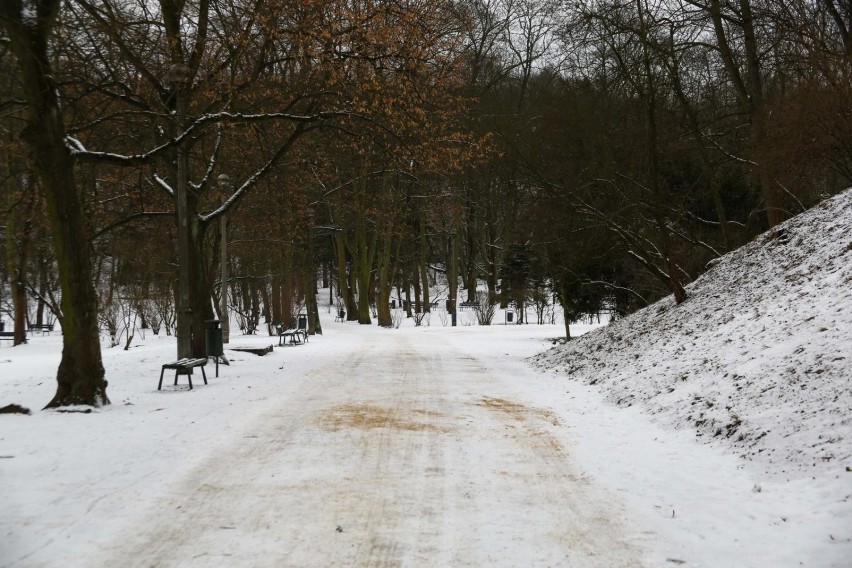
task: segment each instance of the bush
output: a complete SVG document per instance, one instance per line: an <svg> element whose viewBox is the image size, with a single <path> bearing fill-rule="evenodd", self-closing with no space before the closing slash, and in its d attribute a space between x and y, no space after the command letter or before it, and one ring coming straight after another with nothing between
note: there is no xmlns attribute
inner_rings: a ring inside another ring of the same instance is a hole
<svg viewBox="0 0 852 568"><path fill-rule="evenodd" d="M478 291L476 294L476 299L475 303L472 307L479 325L490 325L496 312L497 304L490 298L488 293L484 291Z"/></svg>

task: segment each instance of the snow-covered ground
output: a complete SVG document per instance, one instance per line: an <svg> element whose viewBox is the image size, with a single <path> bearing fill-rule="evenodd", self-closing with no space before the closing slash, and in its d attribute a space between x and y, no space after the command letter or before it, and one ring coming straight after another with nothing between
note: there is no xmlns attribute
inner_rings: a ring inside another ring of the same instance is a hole
<svg viewBox="0 0 852 568"><path fill-rule="evenodd" d="M51 399L61 343L59 333L35 337L25 346L0 348L0 406L15 402L34 410L33 415L0 415L0 566L540 566L849 567L852 563L852 481L850 443L850 201L849 193L821 208L790 224L783 240L763 241L727 257L689 289L693 298L678 308L666 301L542 356L546 371L532 369L526 359L549 349L562 326L512 325L443 327L435 316L430 327L388 330L337 322L325 311L324 334L301 346L278 348L264 357L228 350L231 363L188 392L186 382L156 390L161 364L174 357L174 338L138 335L131 350L104 349L112 405L87 414L37 410ZM270 346L275 338L236 335L230 346Z"/></svg>
<svg viewBox="0 0 852 568"><path fill-rule="evenodd" d="M623 406L638 405L663 423L694 431L699 438L716 443L780 479L798 479L802 477L839 477L852 493L852 474L844 470L852 465L852 189L783 224L776 235L769 233L718 260L716 266L687 288L690 299L676 307L671 297L608 327L536 358L539 365L600 388L609 400Z"/></svg>

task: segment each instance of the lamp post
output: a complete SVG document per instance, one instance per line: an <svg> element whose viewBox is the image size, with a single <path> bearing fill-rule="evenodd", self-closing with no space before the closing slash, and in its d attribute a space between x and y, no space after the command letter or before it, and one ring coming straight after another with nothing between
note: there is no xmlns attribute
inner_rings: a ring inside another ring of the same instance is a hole
<svg viewBox="0 0 852 568"><path fill-rule="evenodd" d="M176 162L177 178L175 192L177 221L178 283L178 303L176 315L177 323L177 359L192 357L192 328L191 321L192 311L190 305L189 225L187 199L188 171L187 153L183 141L176 147ZM191 79L191 71L184 63L175 63L170 67L168 78L175 91L175 134L179 135L185 118L187 99L186 87Z"/></svg>
<svg viewBox="0 0 852 568"><path fill-rule="evenodd" d="M221 270L220 301L220 316L223 339L224 344L229 343L229 323L228 300L228 268L227 245L227 219L224 213L220 218L221 254L220 258ZM222 174L217 177L217 182L220 188L227 191L231 185L231 178L226 174Z"/></svg>

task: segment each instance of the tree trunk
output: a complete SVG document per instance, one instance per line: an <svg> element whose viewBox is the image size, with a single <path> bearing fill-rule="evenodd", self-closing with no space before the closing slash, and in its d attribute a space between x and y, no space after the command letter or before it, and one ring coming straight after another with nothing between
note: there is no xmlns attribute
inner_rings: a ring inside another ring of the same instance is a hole
<svg viewBox="0 0 852 568"><path fill-rule="evenodd" d="M652 212L662 244L661 249L664 257L670 288L678 305L688 298L681 282L676 263L673 257L673 249L664 210L664 198L660 177L657 123L656 114L656 83L650 57L644 8L641 0L636 0L639 19L643 53L643 64L645 76L645 92L640 94L644 100L648 133L649 173L653 196Z"/></svg>
<svg viewBox="0 0 852 568"><path fill-rule="evenodd" d="M375 233L371 239L368 239L366 223L366 219L361 219L357 228L357 245L356 258L358 290L358 322L364 325L368 325L372 324L370 312L370 294L372 278L371 277L376 238Z"/></svg>
<svg viewBox="0 0 852 568"><path fill-rule="evenodd" d="M392 273L391 262L391 244L392 238L389 230L386 226L381 249L379 256L377 275L378 281L377 313L378 325L382 327L392 327L392 320L390 308L390 297L392 289L390 279Z"/></svg>
<svg viewBox="0 0 852 568"><path fill-rule="evenodd" d="M274 324L284 324L285 320L282 308L282 303L281 299L282 295L282 277L276 273L271 279L271 293L270 297L271 305L271 317L270 322ZM280 266L275 269L280 270Z"/></svg>
<svg viewBox="0 0 852 568"><path fill-rule="evenodd" d="M34 22L24 22L20 7L14 2L2 2L0 8L11 43L11 48L18 61L22 87L28 103L28 124L21 136L32 149L36 168L44 188L59 272L63 318L63 350L57 374L57 391L46 407L57 407L76 404L99 406L108 404L98 329L98 302L92 279L92 270L90 229L85 217L84 199L75 180L74 161L65 143L65 132L58 95L58 87L53 78L47 44L60 6L59 0L44 0L37 5L38 14Z"/></svg>
<svg viewBox="0 0 852 568"><path fill-rule="evenodd" d="M392 327L393 323L390 306L390 297L394 286L392 281L397 270L397 263L401 247L402 240L397 238L395 250L392 250L393 240L390 227L386 226L381 253L379 257L378 278L378 289L377 308L378 324L383 327Z"/></svg>
<svg viewBox="0 0 852 568"><path fill-rule="evenodd" d="M419 268L417 263L415 261L414 266L413 276L414 298L414 304L413 311L416 313L422 313L421 290L421 281L419 273Z"/></svg>
<svg viewBox="0 0 852 568"><path fill-rule="evenodd" d="M486 213L485 240L485 249L482 254L487 260L488 269L487 280L488 297L490 302L494 303L498 295L497 288L498 276L499 278L498 250L496 244L496 234L495 223L493 217L493 205L489 201ZM475 293L476 283L474 280L474 286L473 291L468 290L468 300L473 302L476 301Z"/></svg>
<svg viewBox="0 0 852 568"><path fill-rule="evenodd" d="M411 284L409 276L406 276L404 280L405 297L405 301L404 306L406 314L406 318L411 318L412 316L411 288Z"/></svg>
<svg viewBox="0 0 852 568"><path fill-rule="evenodd" d="M27 342L26 341L27 319L28 318L26 286L24 280L24 272L27 260L25 251L21 251L11 284L11 291L14 317L13 340L13 347Z"/></svg>
<svg viewBox="0 0 852 568"><path fill-rule="evenodd" d="M727 71L741 106L748 115L751 123L751 146L757 163L756 167L769 229L783 221L786 215L784 210L780 191L772 179L770 172L770 165L765 155L765 149L767 134L764 101L764 91L761 74L760 56L754 26L754 20L750 0L739 0L739 9L735 20L723 18L721 0L710 0L706 8L712 20L720 55ZM738 61L731 48L727 33L731 21L738 21L741 30L744 52L742 56L745 62L746 74L744 79L738 65Z"/></svg>
<svg viewBox="0 0 852 568"><path fill-rule="evenodd" d="M421 208L419 220L419 229L420 233L419 246L420 276L422 279L422 313L430 313L430 294L429 289L430 285L428 275L428 261L427 256L428 250L426 234L425 210Z"/></svg>
<svg viewBox="0 0 852 568"><path fill-rule="evenodd" d="M451 319L451 324L454 328L457 324L458 275L459 269L458 265L459 247L459 243L461 236L461 228L457 226L455 235L450 237L451 240L449 248L449 265L450 269L448 274L449 288L448 294L449 298L449 308Z"/></svg>
<svg viewBox="0 0 852 568"><path fill-rule="evenodd" d="M11 278L10 284L14 323L13 330L13 347L27 342L26 336L28 312L27 305L26 280L29 261L29 253L32 242L32 216L35 203L35 190L32 179L28 180L21 177L22 185L27 185L23 210L17 209L12 201L13 193L10 188L8 194L10 198L10 206L6 224L6 265ZM7 164L7 184L11 185L12 180L16 178L10 160ZM18 225L22 225L20 232Z"/></svg>
<svg viewBox="0 0 852 568"><path fill-rule="evenodd" d="M46 303L45 298L47 298L49 294L48 287L48 280L46 263L44 257L44 252L39 252L38 265L39 291L39 298L37 299L36 314L36 321L37 325L45 325L45 313Z"/></svg>
<svg viewBox="0 0 852 568"><path fill-rule="evenodd" d="M781 193L770 172L771 165L766 153L767 139L766 110L764 102L764 93L761 64L750 0L739 0L747 76L747 82L750 95L750 111L752 126L752 144L758 164L758 175L765 206L769 228L776 226L786 219Z"/></svg>
<svg viewBox="0 0 852 568"><path fill-rule="evenodd" d="M569 310L567 298L563 293L559 293L559 300L563 310L563 316L565 329L565 333L566 341L570 341L572 338L570 332L570 321L571 317L569 313Z"/></svg>
<svg viewBox="0 0 852 568"><path fill-rule="evenodd" d="M447 274L448 282L448 309L452 327L457 326L459 267L460 250L462 242L462 208L460 203L454 209L453 224L450 230L448 252L448 270Z"/></svg>
<svg viewBox="0 0 852 568"><path fill-rule="evenodd" d="M302 253L303 257L303 279L302 286L304 291L305 301L305 307L308 320L308 328L307 333L311 335L322 335L322 328L319 316L317 297L316 273L317 273L314 263L313 246L313 242L309 233L307 237L306 248ZM327 271L323 265L323 280L327 279Z"/></svg>
<svg viewBox="0 0 852 568"><path fill-rule="evenodd" d="M270 291L265 282L263 282L258 286L261 299L263 316L266 323L268 335L273 335L275 331L273 325L276 321L272 314L271 308ZM272 287L273 291L274 294L274 287ZM257 286L255 283L253 286Z"/></svg>
<svg viewBox="0 0 852 568"><path fill-rule="evenodd" d="M353 299L352 287L350 285L347 270L346 254L345 235L342 230L337 230L334 235L334 248L337 260L338 289L339 295L345 307L347 314L347 320L352 320L353 313L356 309Z"/></svg>
<svg viewBox="0 0 852 568"><path fill-rule="evenodd" d="M356 292L358 289L358 271L354 259L347 274L347 282L350 292L347 305L347 321L358 321L359 317L359 310L356 296Z"/></svg>
<svg viewBox="0 0 852 568"><path fill-rule="evenodd" d="M207 223L201 223L197 214L197 205L193 199L188 199L190 234L190 267L189 271L190 281L190 315L191 357L198 358L203 358L207 356L205 333L207 322L214 318L211 284L206 267L204 251L204 235L207 227Z"/></svg>

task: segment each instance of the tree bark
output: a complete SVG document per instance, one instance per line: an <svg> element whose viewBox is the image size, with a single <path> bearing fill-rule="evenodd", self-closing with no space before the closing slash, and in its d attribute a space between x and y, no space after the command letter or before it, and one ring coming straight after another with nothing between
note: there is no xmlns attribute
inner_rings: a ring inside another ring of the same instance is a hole
<svg viewBox="0 0 852 568"><path fill-rule="evenodd" d="M673 249L668 227L665 219L663 190L661 184L659 162L659 149L656 112L656 83L654 73L652 69L648 43L648 32L642 0L636 0L637 9L640 25L640 32L642 41L643 65L646 83L644 93L640 93L644 99L648 132L649 174L653 197L652 212L655 223L661 239L661 250L664 254L669 286L678 305L687 299L687 295L681 282L676 263L673 257Z"/></svg>
<svg viewBox="0 0 852 568"><path fill-rule="evenodd" d="M382 246L378 258L378 282L377 315L378 325L382 327L392 327L392 320L390 308L390 297L392 289L390 279L392 273L391 262L391 252L392 238L389 230L386 226L382 241Z"/></svg>
<svg viewBox="0 0 852 568"><path fill-rule="evenodd" d="M0 3L0 17L11 41L11 48L18 61L22 87L28 103L28 124L22 135L33 152L35 165L45 191L48 213L52 228L54 249L58 263L63 317L63 350L57 374L57 391L46 407L57 407L77 404L99 406L109 404L98 331L98 303L92 279L92 270L90 229L85 216L84 200L75 179L74 159L65 143L66 134L58 94L58 86L54 81L48 50L48 41L60 7L60 0L44 0L37 5L37 13L34 21L23 22L21 1L12 0Z"/></svg>
<svg viewBox="0 0 852 568"><path fill-rule="evenodd" d="M739 0L738 21L743 34L744 59L746 76L742 76L728 38L720 0L710 0L706 8L713 23L720 55L737 94L741 106L748 115L751 123L751 144L757 163L756 167L769 229L783 221L786 215L783 206L780 191L773 182L768 161L764 155L767 133L764 103L764 90L761 77L760 58L750 0Z"/></svg>
<svg viewBox="0 0 852 568"><path fill-rule="evenodd" d="M429 290L430 286L428 274L428 261L427 257L428 251L427 235L426 230L425 208L421 206L419 218L419 250L420 276L422 279L422 313L429 313L431 307Z"/></svg>
<svg viewBox="0 0 852 568"><path fill-rule="evenodd" d="M357 248L356 255L357 259L358 305L358 322L364 325L368 325L372 324L370 312L370 293L372 278L371 278L376 239L375 233L371 238L368 237L366 224L366 219L361 219L357 231Z"/></svg>
<svg viewBox="0 0 852 568"><path fill-rule="evenodd" d="M334 235L334 245L337 261L338 287L339 296L344 304L347 314L347 322L357 318L357 308L354 303L352 289L349 282L349 277L347 271L345 235L342 230L337 230Z"/></svg>
<svg viewBox="0 0 852 568"><path fill-rule="evenodd" d="M11 187L12 182L15 178L10 157L7 163L7 184L10 190L8 194L10 198L9 211L6 223L6 265L11 278L10 284L14 323L13 330L13 347L26 342L26 333L28 312L27 308L26 277L29 261L29 253L32 242L32 215L35 202L35 190L31 178L28 185L29 193L24 196L24 203L20 209L13 203ZM27 180L21 178L22 186L27 184ZM20 232L18 225L22 225Z"/></svg>

